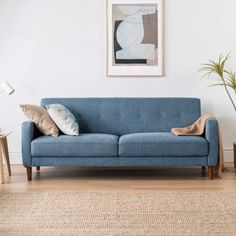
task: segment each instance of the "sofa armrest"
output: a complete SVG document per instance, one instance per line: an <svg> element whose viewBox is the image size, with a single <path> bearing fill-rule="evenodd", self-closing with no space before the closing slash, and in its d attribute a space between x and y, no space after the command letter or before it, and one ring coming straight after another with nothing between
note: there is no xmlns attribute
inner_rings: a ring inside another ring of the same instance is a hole
<svg viewBox="0 0 236 236"><path fill-rule="evenodd" d="M32 140L39 136L39 132L36 127L34 123L30 121L27 121L22 123L22 141L21 139L22 145L22 155L23 165L26 167L32 167L31 149L31 144Z"/></svg>
<svg viewBox="0 0 236 236"><path fill-rule="evenodd" d="M208 166L216 166L218 162L218 155L219 135L219 130L218 123L216 119L209 119L206 121L205 132L205 137L208 142L209 146L208 164Z"/></svg>

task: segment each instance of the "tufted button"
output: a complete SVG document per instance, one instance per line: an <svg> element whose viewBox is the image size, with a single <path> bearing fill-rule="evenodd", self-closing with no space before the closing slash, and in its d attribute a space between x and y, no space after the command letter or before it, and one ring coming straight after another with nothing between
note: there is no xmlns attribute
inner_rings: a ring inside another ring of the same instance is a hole
<svg viewBox="0 0 236 236"><path fill-rule="evenodd" d="M157 118L160 119L162 119L164 115L162 112L161 112L157 114Z"/></svg>
<svg viewBox="0 0 236 236"><path fill-rule="evenodd" d="M138 119L142 119L143 117L142 113L138 113L137 116Z"/></svg>
<svg viewBox="0 0 236 236"><path fill-rule="evenodd" d="M100 115L99 113L97 116L98 119L101 119L102 117L101 113Z"/></svg>
<svg viewBox="0 0 236 236"><path fill-rule="evenodd" d="M115 116L119 119L123 118L121 117L123 116L119 113Z"/></svg>
<svg viewBox="0 0 236 236"><path fill-rule="evenodd" d="M176 114L177 118L181 119L183 116L181 112L180 111L177 115Z"/></svg>

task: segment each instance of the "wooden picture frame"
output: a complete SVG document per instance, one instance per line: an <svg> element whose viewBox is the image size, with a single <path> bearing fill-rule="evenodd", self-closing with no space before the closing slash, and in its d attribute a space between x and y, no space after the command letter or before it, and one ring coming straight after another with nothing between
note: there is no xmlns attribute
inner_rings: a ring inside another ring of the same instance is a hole
<svg viewBox="0 0 236 236"><path fill-rule="evenodd" d="M107 70L107 77L155 77L164 76L164 38L163 34L164 30L163 13L164 8L163 5L163 0L107 0Z"/></svg>

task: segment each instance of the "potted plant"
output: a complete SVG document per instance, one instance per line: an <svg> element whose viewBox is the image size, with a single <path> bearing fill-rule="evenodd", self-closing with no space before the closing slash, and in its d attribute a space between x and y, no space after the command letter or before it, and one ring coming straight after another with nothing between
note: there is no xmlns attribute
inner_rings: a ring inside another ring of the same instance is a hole
<svg viewBox="0 0 236 236"><path fill-rule="evenodd" d="M236 112L236 108L235 101L232 96L231 93L232 91L235 95L236 93L236 73L232 71L227 70L225 66L226 66L226 64L230 58L230 53L226 55L220 55L218 60L217 61L209 60L209 62L202 65L202 67L199 71L204 72L202 78L209 78L213 75L217 76L213 78L218 81L213 84L209 86L219 86L223 87L233 107L235 112ZM234 143L234 165L236 169L236 143Z"/></svg>

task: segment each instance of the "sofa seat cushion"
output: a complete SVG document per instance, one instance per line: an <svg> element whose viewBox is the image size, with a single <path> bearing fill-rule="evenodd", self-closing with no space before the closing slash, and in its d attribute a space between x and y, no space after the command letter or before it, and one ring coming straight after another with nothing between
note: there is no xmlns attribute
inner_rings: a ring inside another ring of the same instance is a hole
<svg viewBox="0 0 236 236"><path fill-rule="evenodd" d="M171 133L167 133L163 132L164 133L137 133L124 135L120 137L119 142L119 156L126 157L186 157L197 157L208 156L208 142L203 137L195 136L176 136Z"/></svg>
<svg viewBox="0 0 236 236"><path fill-rule="evenodd" d="M119 137L115 135L110 134L88 133L84 133L77 136L73 136L61 135L57 138L46 136L42 136L32 141L31 146L31 152L32 156L44 157L93 157L100 156L104 157L108 156L110 157L114 156L118 156L118 141Z"/></svg>

